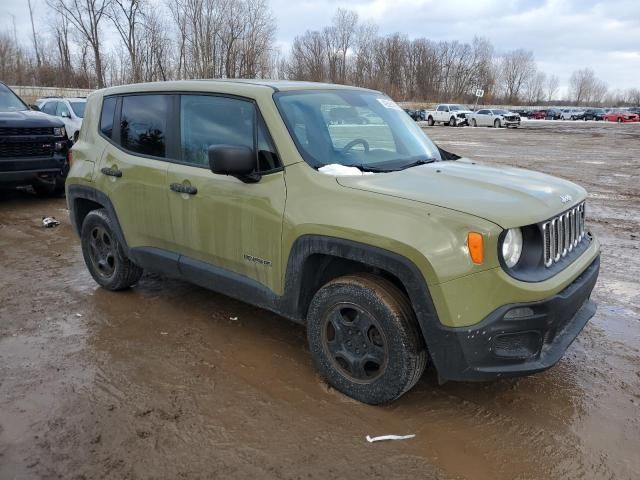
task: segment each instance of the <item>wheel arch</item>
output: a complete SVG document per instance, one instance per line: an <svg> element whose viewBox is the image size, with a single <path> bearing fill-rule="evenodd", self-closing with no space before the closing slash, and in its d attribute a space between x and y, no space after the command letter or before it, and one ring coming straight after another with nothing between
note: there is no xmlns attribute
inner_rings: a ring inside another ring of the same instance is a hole
<svg viewBox="0 0 640 480"><path fill-rule="evenodd" d="M67 202L72 225L78 235L80 236L83 222L89 212L101 208L106 210L113 223L114 233L122 246L127 253L129 250L114 207L107 195L100 191L92 187L80 185L69 185L67 191Z"/></svg>
<svg viewBox="0 0 640 480"><path fill-rule="evenodd" d="M289 256L285 277L285 294L290 316L305 321L307 311L312 298L321 287L331 280L347 274L360 273L375 273L390 281L406 294L418 320L419 328L428 346L428 326L434 322L439 322L434 304L424 277L416 265L409 259L392 251L354 241L318 235L304 235L295 241Z"/></svg>

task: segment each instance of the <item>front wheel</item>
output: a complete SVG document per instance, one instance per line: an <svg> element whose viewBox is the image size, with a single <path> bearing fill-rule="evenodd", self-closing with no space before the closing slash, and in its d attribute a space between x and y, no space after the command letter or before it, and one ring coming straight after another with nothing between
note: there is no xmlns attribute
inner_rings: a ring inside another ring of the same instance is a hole
<svg viewBox="0 0 640 480"><path fill-rule="evenodd" d="M81 236L81 244L84 260L94 280L105 289L116 291L128 288L137 283L142 275L143 270L132 262L127 256L122 246L115 235L112 221L105 209L97 209L89 212L82 223Z"/></svg>
<svg viewBox="0 0 640 480"><path fill-rule="evenodd" d="M620 117L617 118L617 123L622 123L622 118Z"/></svg>
<svg viewBox="0 0 640 480"><path fill-rule="evenodd" d="M430 126L433 126L435 124L434 120L430 115L427 120L427 124Z"/></svg>
<svg viewBox="0 0 640 480"><path fill-rule="evenodd" d="M449 126L455 127L456 125L457 127L457 122L455 117L451 117L449 122Z"/></svg>
<svg viewBox="0 0 640 480"><path fill-rule="evenodd" d="M314 363L324 378L337 390L359 401L370 404L380 404L396 399L412 388L422 375L427 362L427 352L414 314L408 299L395 285L380 277L368 273L341 277L329 282L316 293L310 305L307 317L307 336Z"/></svg>
<svg viewBox="0 0 640 480"><path fill-rule="evenodd" d="M494 126L495 128L499 128L501 127L501 123L499 119L496 119L494 122Z"/></svg>

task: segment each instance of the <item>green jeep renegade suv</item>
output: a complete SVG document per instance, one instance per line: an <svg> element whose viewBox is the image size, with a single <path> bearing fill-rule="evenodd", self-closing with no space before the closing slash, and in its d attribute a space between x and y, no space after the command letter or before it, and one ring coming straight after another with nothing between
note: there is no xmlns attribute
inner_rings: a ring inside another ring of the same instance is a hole
<svg viewBox="0 0 640 480"><path fill-rule="evenodd" d="M84 259L94 279L106 289L121 290L136 284L145 269L178 277L269 310L306 325L310 350L317 368L334 387L360 401L377 404L398 398L418 381L429 359L441 380L481 380L539 372L554 365L596 310L590 296L599 272L599 243L585 228L585 190L567 181L525 170L482 165L440 150L393 101L379 92L335 85L266 81L184 81L113 87L90 95L80 136L72 151L72 165L66 185L70 216L81 240Z"/></svg>

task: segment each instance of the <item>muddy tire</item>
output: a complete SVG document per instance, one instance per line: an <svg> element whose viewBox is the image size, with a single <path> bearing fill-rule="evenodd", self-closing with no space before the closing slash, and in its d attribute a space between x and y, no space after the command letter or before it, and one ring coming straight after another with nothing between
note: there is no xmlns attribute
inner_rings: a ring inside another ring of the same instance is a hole
<svg viewBox="0 0 640 480"><path fill-rule="evenodd" d="M311 302L307 317L307 336L313 360L317 368L329 384L341 392L359 401L374 405L392 401L411 389L423 374L427 360L427 351L414 314L408 299L400 290L387 280L371 274L360 274L341 277L329 282L317 292Z"/></svg>
<svg viewBox="0 0 640 480"><path fill-rule="evenodd" d="M433 118L430 115L427 120L427 124L430 126L434 126L435 123Z"/></svg>
<svg viewBox="0 0 640 480"><path fill-rule="evenodd" d="M448 123L449 126L456 127L457 125L457 121L455 117L451 117Z"/></svg>
<svg viewBox="0 0 640 480"><path fill-rule="evenodd" d="M499 119L496 119L494 122L494 128L501 128L501 123Z"/></svg>
<svg viewBox="0 0 640 480"><path fill-rule="evenodd" d="M81 232L81 243L84 260L94 280L105 289L116 291L128 288L137 283L142 275L143 270L132 262L126 255L122 246L114 233L112 221L104 209L97 209L88 213L83 222Z"/></svg>
<svg viewBox="0 0 640 480"><path fill-rule="evenodd" d="M476 119L472 119L472 127L477 127L477 124Z"/></svg>

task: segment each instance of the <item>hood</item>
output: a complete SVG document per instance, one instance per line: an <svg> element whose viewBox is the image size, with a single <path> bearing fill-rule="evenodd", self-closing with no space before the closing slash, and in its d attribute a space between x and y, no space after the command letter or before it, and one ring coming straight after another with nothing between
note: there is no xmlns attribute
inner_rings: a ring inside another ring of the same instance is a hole
<svg viewBox="0 0 640 480"><path fill-rule="evenodd" d="M466 158L455 161L443 161L407 169L402 171L362 176L338 177L337 182L342 186L406 199L456 210L486 219L504 228L517 227L537 223L568 209L586 198L586 191L574 183L544 174L517 168L481 165Z"/></svg>
<svg viewBox="0 0 640 480"><path fill-rule="evenodd" d="M53 117L42 112L30 110L24 110L26 111L4 112L0 112L0 127L23 127L27 128L40 127L63 127L64 123L55 117Z"/></svg>

